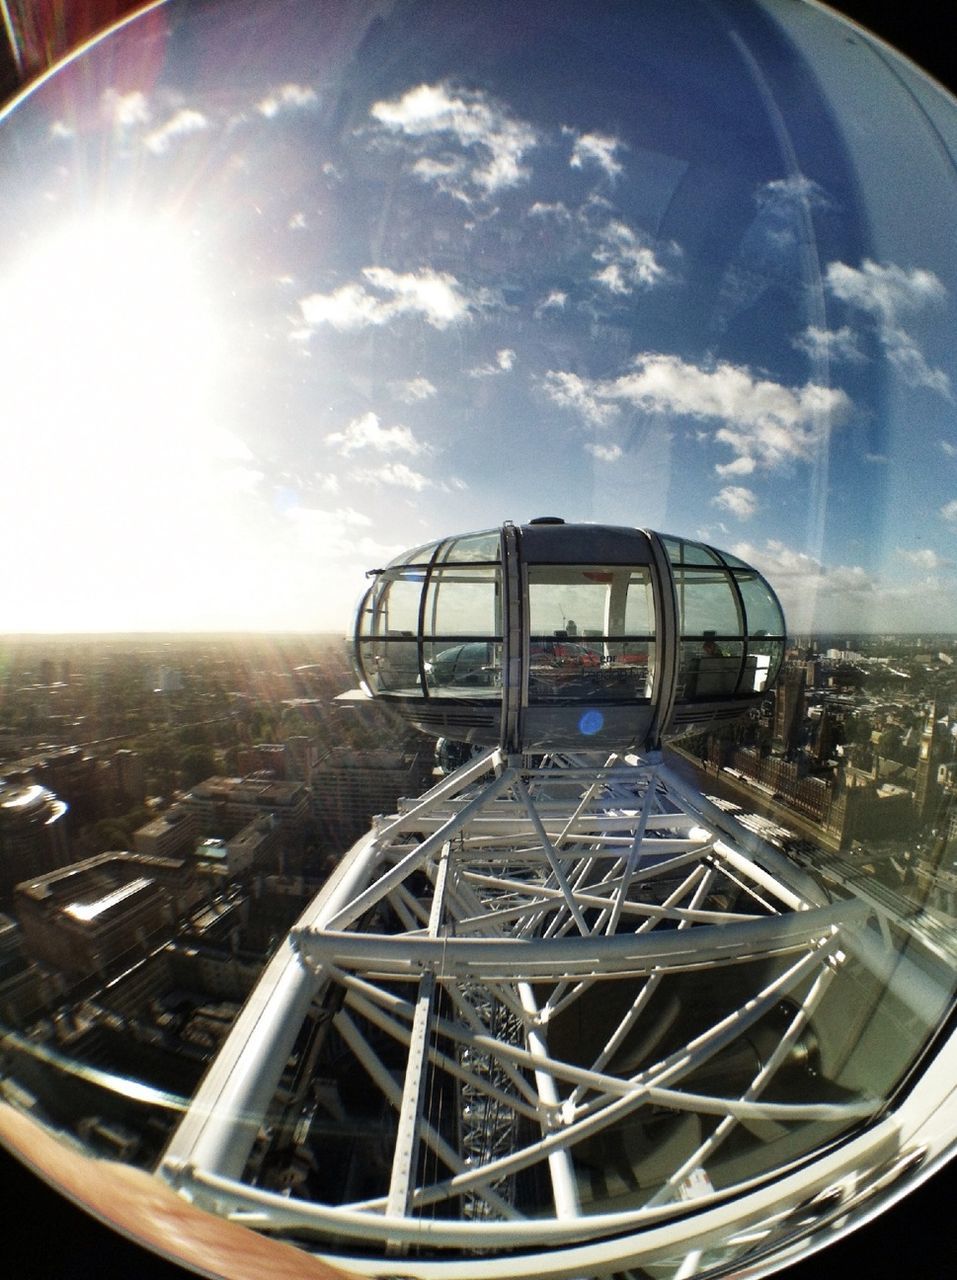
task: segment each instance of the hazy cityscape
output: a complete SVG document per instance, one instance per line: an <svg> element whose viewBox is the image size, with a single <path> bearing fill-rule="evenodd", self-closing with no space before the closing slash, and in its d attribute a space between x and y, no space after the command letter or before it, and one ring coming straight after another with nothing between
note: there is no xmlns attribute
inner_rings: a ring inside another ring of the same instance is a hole
<svg viewBox="0 0 957 1280"><path fill-rule="evenodd" d="M374 819L429 786L436 766L434 744L380 704L339 699L354 683L345 644L338 636L38 637L4 642L0 693L0 1091L11 1101L103 1153L151 1167L269 956L346 850ZM957 775L957 638L950 636L800 636L792 643L780 682L758 712L719 735L680 739L669 755L710 801L827 881L830 867L942 936L957 918L957 818L953 806ZM291 1133L272 1135L259 1152L263 1185L289 1186L306 1173ZM301 1117L310 1072L305 1055L291 1057L283 1084ZM129 1091L101 1087L107 1076L137 1082Z"/></svg>

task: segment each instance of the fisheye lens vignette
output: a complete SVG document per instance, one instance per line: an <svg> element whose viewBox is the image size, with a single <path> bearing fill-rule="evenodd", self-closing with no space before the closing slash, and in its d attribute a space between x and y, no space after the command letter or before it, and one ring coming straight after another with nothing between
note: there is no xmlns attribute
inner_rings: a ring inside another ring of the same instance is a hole
<svg viewBox="0 0 957 1280"><path fill-rule="evenodd" d="M100 786L109 788L111 810L109 819L97 818L96 822L87 823L85 829L108 823L114 823L113 832L107 832L105 826L99 833L87 832L87 847L92 850L97 840L117 843L122 829L122 819L131 817L138 807L134 803L123 813L119 813L119 800L136 799L140 783L137 776L138 766L125 753L138 754L138 744L157 731L155 719L149 719L158 707L167 719L160 731L175 730L182 738L182 731L187 730L186 740L177 742L180 753L177 759L163 758L161 751L156 751L147 766L151 773L150 781L155 782L164 768L180 782L186 781L195 774L200 783L203 765L209 764L210 754L215 763L226 763L224 754L230 745L239 751L238 741L228 745L216 739L218 717L209 715L209 707L202 707L201 691L210 668L220 665L220 676L228 672L231 677L242 671L242 679L247 682L247 696L263 703L273 702L285 708L277 721L274 715L272 722L264 715L256 722L250 716L247 731L251 747L256 745L256 740L269 741L277 739L285 744L285 755L289 756L288 745L290 741L310 736L311 725L309 717L315 713L315 704L329 701L329 691L322 687L335 669L336 658L330 657L334 650L323 645L318 649L307 643L305 634L289 635L268 640L246 640L236 635L223 637L216 641L201 639L190 641L185 650L179 648L180 643L167 636L152 637L140 634L122 642L104 639L86 651L82 643L54 648L49 639L37 640L31 646L17 645L14 650L15 658L10 660L8 671L22 675L23 671L31 672L36 668L43 668L37 673L42 677L59 676L68 678L51 678L45 682L47 689L52 690L57 684L68 688L73 684L80 684L97 667L104 652L113 648L114 673L99 686L100 691L108 691L112 699L108 709L99 709L99 722L87 721L92 736L79 744L84 752L89 744L94 744L101 763L109 762L110 781L101 777ZM385 421L373 413L371 417L367 415L357 415L340 422L339 430L326 433L326 438L337 434L343 437L334 444L341 458L369 456L361 451L375 449L384 460L383 475L386 467L391 467L391 480L379 479L380 492L392 492L389 488L404 489L413 494L427 493L432 475L425 463L429 454L415 434L404 436L397 422ZM421 279L409 280L410 272L403 280L393 273L387 280L382 274L374 278L366 278L366 285L356 285L361 292L354 292L347 297L339 296L338 302L345 306L357 305L360 309L365 308L366 314L377 307L391 308L389 315L385 317L385 323L393 323L395 316L402 316L402 306L421 308L418 314L432 318L425 321L439 334L443 325L459 306L481 307L483 301L478 298L467 300L457 296L437 274L425 282ZM197 539L208 535L215 526L215 517L228 518L230 494L248 492L258 484L257 471L260 455L253 456L249 446L225 430L210 439L197 439L197 465L201 472L192 496L201 495L211 485L214 475L217 483L228 471L229 483L233 487L226 496L211 512L212 524L193 524L188 528L189 535ZM857 627L835 627L834 635L824 635L828 628L814 627L818 634L813 638L823 641L820 647L832 649L840 656L827 661L839 666L867 668L871 659L883 659L885 667L899 668L910 663L912 653L914 657L929 645L911 645L911 652L907 653L910 637L900 636L901 648L892 654L879 650L873 639L862 632L857 635ZM943 400L943 371L929 361L924 352L915 346L915 333L911 332L902 335L910 344L899 342L897 349L887 345L898 339L890 332L901 318L900 312L887 312L878 318L888 331L881 335L879 324L875 324L876 343L884 343L883 351L888 360L896 360L898 370L908 369L912 378L923 379L926 392L933 394L936 374L938 393ZM563 381L551 383L551 403L555 413L568 409L568 398L574 396L580 408L584 397L588 396L587 411L600 415L614 409L615 396L621 396L622 388L619 384L613 396L609 392L610 381L606 378L603 386L593 380L590 385L573 384L566 377ZM141 128L142 138L153 137L152 146L159 148L159 155L163 146L169 146L169 137L185 136L192 131L200 134L206 126L184 114L174 131L164 135L160 132L164 124L156 120L136 119L138 106L132 102L123 106L123 110L131 111L133 118L127 122L116 119L113 127L121 129ZM807 1262L799 1263L787 1273L792 1275L811 1274L810 1268L815 1267L814 1274L820 1276L828 1273L838 1265L838 1258L859 1258L862 1250L872 1246L865 1243L866 1230L862 1233L857 1233ZM596 253L604 253L605 261L596 257L595 275L606 273L606 288L622 281L623 261L631 262L631 269L641 271L639 264L644 264L645 270L654 274L654 267L660 265L658 257L642 257L634 243L627 244L632 257L615 256L607 241L596 247ZM398 549L393 543L386 547L374 544L371 534L362 534L361 529L368 529L356 507L346 506L338 508L352 542L364 537L367 542L366 564L376 563ZM317 288L308 297L313 302L311 307L302 306L302 299L298 300L304 328L312 327L312 334L323 325L332 323L327 319L336 294L333 288ZM485 365L475 364L471 370L476 387L480 389L486 380L510 373L509 361L512 366L517 357L513 347L500 347L489 352L489 360ZM498 124L506 139L497 155L493 153L493 162L499 166L522 163L521 121L509 120ZM737 788L731 793L735 798L728 803L736 804L745 795L755 801L754 810L765 820L780 816L780 809L775 810L774 805L787 804L787 787L772 797L765 797L765 809L758 803L751 782L739 777L737 782L728 784ZM209 383L203 380L217 374L214 357L202 345L204 339L198 330L193 336L193 345L200 351L202 368L196 376L200 380L194 393L194 405L197 413L205 412L206 402L203 398L209 394ZM754 489L750 489L750 481L742 480L742 484L723 485L724 503L714 515L723 514L729 520L754 500ZM582 144L580 154L581 165L593 164L603 168L604 177L612 180L614 167L618 163L614 150L610 151L598 140ZM903 1215L910 1221L921 1196L925 1203L940 1205L939 1183L940 1177L947 1178L945 1173L899 1209L888 1214L887 1221L876 1225L880 1230L893 1231L889 1224ZM755 453L731 442L726 446L733 452L724 455L732 460L724 462L728 479L735 480L748 474L743 468L748 461L755 462ZM898 740L906 736L906 726L890 726L884 725L879 745L880 752L887 751L886 759L902 752L902 746L916 745L915 759L920 759L921 741L905 744L894 740L893 730L904 730L896 734ZM296 96L291 90L285 99L280 91L274 101L265 96L258 105L265 119L270 119L269 110L274 110L274 115L291 106L308 110L308 102L292 101ZM923 571L933 572L936 567L930 560L930 553L919 558L924 547L904 547L902 551L902 562L910 564L912 572ZM861 280L854 276L844 276L843 280L835 275L835 293L843 287L846 298L862 296L854 290L862 288ZM132 694L133 687L141 679L156 686L150 693L154 704L147 708L134 704L143 701ZM95 1133L95 1139L102 1143L123 1143L127 1136L107 1124L101 1126L102 1133ZM925 627L931 650L940 643L940 652L952 651L952 636L930 635L934 628ZM310 517L311 523L308 536L323 538L331 536L329 526L318 524ZM278 755L268 759L262 752L260 760L249 756L245 763L256 763L266 770L278 764ZM495 170L486 165L488 171L484 178L475 178L481 169L474 170L470 176L472 182L495 184ZM906 279L896 278L882 282L890 289L896 284L903 288L915 284L915 276L911 275ZM225 623L229 629L247 627L253 614L249 613ZM869 11L869 14L850 14L873 28L878 14ZM196 718L184 723L182 714L184 707L191 699ZM922 732L928 738L928 723L925 716L924 723L912 725L916 732L911 735L919 740ZM844 586L849 598L861 584L851 579L844 579ZM284 581L276 585L274 599L278 599L291 587ZM269 687L280 672L286 676L297 671L295 678L286 682L276 681L276 687ZM940 746L931 727L929 751L940 751ZM344 685L348 678L348 673L344 668L333 677L333 685L337 680ZM210 1034L210 1027L201 1027L202 1016L210 1017L208 1010L206 1015L201 1015L193 1029L198 1035L203 1030ZM59 707L65 707L63 696L58 692L47 695ZM424 166L440 164L433 157L425 155L419 157ZM349 711L342 707L343 713L336 724L336 734L342 732L343 716L348 717ZM619 448L619 444L608 444L596 438L595 448ZM97 529L93 533L97 547L105 547L106 529L101 532L100 541L96 541ZM114 295L111 307L122 306L124 301L121 293ZM113 1236L106 1236L105 1249L116 1248ZM164 474L161 467L156 479L157 493L160 489ZM180 378L188 379L194 366L180 371ZM589 518L600 518L599 504L595 499L595 513L589 513ZM165 1267L165 1263L158 1263L148 1258L142 1265ZM406 396L413 396L412 379L407 379ZM201 622L196 630L202 630L201 614L194 614L190 622ZM461 520L447 523L450 531L463 525ZM52 1198L50 1212L59 1212L59 1202ZM55 616L50 613L50 634L55 631ZM400 100L384 97L380 101L387 105L392 101L394 106ZM880 466L878 449L874 448L874 466ZM135 465L148 466L148 453ZM431 170L433 180L438 180L441 176L435 168ZM128 825L124 835L133 838L133 828ZM794 565L779 560L778 568L791 567ZM129 567L124 565L123 559L119 559L118 566L120 572ZM798 733L793 718L788 732ZM926 792L920 793L920 803L927 804ZM901 36L896 31L892 41L901 44ZM165 408L160 400L156 409L158 416ZM932 295L934 291L933 282L924 281ZM210 851L210 859L224 855L217 851ZM847 350L848 362L855 360L848 345ZM197 670L206 667L202 678L196 678ZM169 1274L184 1274L170 1265ZM838 340L832 335L833 349L837 352ZM47 624L41 620L37 630L46 630ZM910 794L917 799L920 789L915 787ZM175 116L171 114L164 125L173 124ZM100 658L92 658L94 649L100 649ZM818 729L823 730L826 717L822 716ZM95 315L91 315L92 324L102 323ZM449 197L455 200L464 200L460 193ZM47 723L53 722L59 710L55 710ZM419 488L415 488L420 480L430 482ZM186 435L192 421L187 414ZM373 483L367 476L372 468L366 468L366 483ZM600 453L591 453L596 461L600 461ZM792 640L800 638L792 627ZM287 617L298 632L296 620ZM848 315L855 303L848 301ZM738 471L730 470L737 462L739 466ZM945 662L942 668L943 676L947 675ZM64 772L65 764L60 761L60 771ZM423 284L432 291L423 293ZM288 496L277 500L289 503ZM659 365L654 367L659 373L664 366ZM397 476L407 484L397 484ZM201 590L197 588L197 599L201 599ZM76 708L70 708L67 716L71 716ZM170 352L170 358L179 358L174 352ZM191 495L185 493L182 500L188 500ZM482 527L482 521L476 521L475 527ZM116 819L120 819L120 829L116 828ZM810 332L806 337L809 344L812 340ZM425 393L425 387L420 384L419 391ZM801 751L809 744L801 742ZM476 196L473 190L471 198L475 202ZM233 756L234 763L239 765L239 760ZM877 313L870 311L871 320ZM133 249L134 256L139 252L138 248ZM105 751L112 751L108 757L104 755ZM164 1269L156 1274L168 1274ZM87 628L85 623L76 630ZM289 732L290 728L304 731ZM18 1169L13 1177L21 1176ZM99 359L100 352L92 352ZM93 404L93 411L101 407ZM415 298L415 302L409 302L409 297ZM818 750L824 750L819 741ZM370 440L376 440L376 444L370 444ZM328 732L328 726L324 726L324 732ZM312 695L320 693L319 699ZM52 788L46 788L54 795ZM343 741L349 740L346 734ZM747 805L738 808L748 809ZM42 678L36 684L42 684ZM167 630L163 627L156 630Z"/></svg>

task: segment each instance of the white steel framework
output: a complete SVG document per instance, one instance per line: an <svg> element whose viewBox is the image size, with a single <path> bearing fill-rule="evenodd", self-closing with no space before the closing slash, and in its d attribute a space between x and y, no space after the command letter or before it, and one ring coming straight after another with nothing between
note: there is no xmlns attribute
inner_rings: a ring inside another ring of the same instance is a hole
<svg viewBox="0 0 957 1280"><path fill-rule="evenodd" d="M495 748L378 824L353 848L272 960L193 1099L165 1155L161 1173L196 1203L255 1228L289 1236L369 1274L457 1276L606 1274L636 1260L661 1259L661 1275L693 1275L711 1265L699 1242L707 1219L724 1249L736 1232L747 1243L757 1213L790 1229L796 1185L810 1195L851 1160L886 1158L888 1097L902 1072L892 1063L876 1069L853 1017L874 990L886 993L870 1017L930 1031L946 1004L950 979L907 955L908 920L887 906L834 892L766 845L733 844L707 815L683 802L659 757L510 756Z"/></svg>

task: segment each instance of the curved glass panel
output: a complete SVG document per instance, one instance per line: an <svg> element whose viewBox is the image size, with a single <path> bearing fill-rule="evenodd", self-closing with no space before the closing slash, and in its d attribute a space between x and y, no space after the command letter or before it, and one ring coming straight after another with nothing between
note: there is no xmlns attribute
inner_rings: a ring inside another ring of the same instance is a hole
<svg viewBox="0 0 957 1280"><path fill-rule="evenodd" d="M168 0L121 24L0 112L0 532L0 1135L101 1212L204 1272L243 1264L270 1276L290 1260L412 1277L646 1275L668 1280L770 1270L847 1230L949 1157L957 1143L953 1016L957 952L957 578L957 108L949 96L875 39L805 0L493 0L318 4L311 0ZM5 2L3 34L24 40L53 18L103 8ZM355 692L339 637L369 567L376 567L355 638L370 699ZM507 552L548 542L538 511L570 522L525 581ZM614 539L637 524L678 530L663 540L675 587L657 582L654 538Z"/></svg>
<svg viewBox="0 0 957 1280"><path fill-rule="evenodd" d="M437 556L437 562L493 562L501 559L501 533L497 529L486 533L479 533L460 538L450 539Z"/></svg>
<svg viewBox="0 0 957 1280"><path fill-rule="evenodd" d="M361 624L363 633L386 637L415 637L419 630L419 613L421 596L424 588L425 576L421 571L409 569L385 570L376 580L375 587L363 612Z"/></svg>
<svg viewBox="0 0 957 1280"><path fill-rule="evenodd" d="M477 636L501 634L501 575L499 570L464 570L434 568L430 575L426 592L424 627L424 635Z"/></svg>
<svg viewBox="0 0 957 1280"><path fill-rule="evenodd" d="M429 563L434 556L438 543L434 542L422 545L401 553L388 561L386 567L390 569L407 565L420 565Z"/></svg>
<svg viewBox="0 0 957 1280"><path fill-rule="evenodd" d="M667 550L671 563L678 565L720 565L721 561L719 557L712 549L701 544L682 539L661 535L661 539Z"/></svg>
<svg viewBox="0 0 957 1280"><path fill-rule="evenodd" d="M734 579L741 594L745 609L747 634L784 637L784 618L777 600L764 581L755 573L735 572Z"/></svg>
<svg viewBox="0 0 957 1280"><path fill-rule="evenodd" d="M676 566L673 570L679 615L679 630L682 636L698 635L704 644L713 645L716 636L731 637L743 634L745 629L730 573L718 569L712 570Z"/></svg>
<svg viewBox="0 0 957 1280"><path fill-rule="evenodd" d="M469 699L476 698L501 698L502 680L502 644L489 641L474 641L452 644L446 641L430 642L424 645L427 694L431 697Z"/></svg>

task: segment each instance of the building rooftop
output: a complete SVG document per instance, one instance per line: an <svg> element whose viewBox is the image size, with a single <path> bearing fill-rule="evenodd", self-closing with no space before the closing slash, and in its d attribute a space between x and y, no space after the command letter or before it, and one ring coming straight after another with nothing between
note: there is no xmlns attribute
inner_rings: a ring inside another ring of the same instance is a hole
<svg viewBox="0 0 957 1280"><path fill-rule="evenodd" d="M304 784L300 782L290 782L250 777L235 777L213 776L195 785L187 795L187 800L191 796L199 800L231 800L262 805L277 804L286 804L304 793Z"/></svg>
<svg viewBox="0 0 957 1280"><path fill-rule="evenodd" d="M107 915L117 907L153 885L154 880L143 877L139 877L100 897L72 902L62 908L63 913L82 923L89 923Z"/></svg>

